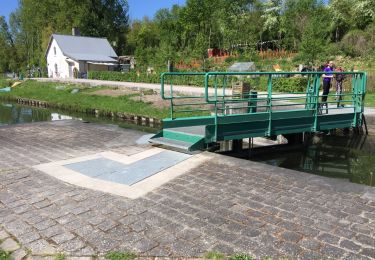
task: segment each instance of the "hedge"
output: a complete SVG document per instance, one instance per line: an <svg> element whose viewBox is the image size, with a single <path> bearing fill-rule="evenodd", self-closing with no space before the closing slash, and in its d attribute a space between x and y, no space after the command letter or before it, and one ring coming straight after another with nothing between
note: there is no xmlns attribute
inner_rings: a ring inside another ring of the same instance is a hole
<svg viewBox="0 0 375 260"><path fill-rule="evenodd" d="M132 82L136 82L160 84L160 74L152 74L129 72L124 73L122 72L104 71L98 72L94 71L89 73L89 79L93 79L113 81ZM308 81L307 77L278 77L272 79L273 83L273 91L282 92L304 92L306 89ZM166 84L170 84L171 82L175 85L185 85L203 87L204 85L204 78L201 74L200 76L176 76L172 77L168 76L165 79ZM234 81L242 80L250 83L251 87L259 91L267 91L268 76L264 76L253 78L238 79L234 76L230 76L227 81L229 85ZM222 87L223 78L222 76L218 78L218 87ZM211 76L209 83L210 87L214 85L214 78Z"/></svg>

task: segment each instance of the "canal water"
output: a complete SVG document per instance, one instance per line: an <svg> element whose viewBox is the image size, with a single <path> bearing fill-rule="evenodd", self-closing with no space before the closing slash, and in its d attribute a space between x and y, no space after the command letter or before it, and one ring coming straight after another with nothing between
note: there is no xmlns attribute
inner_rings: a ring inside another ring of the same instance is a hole
<svg viewBox="0 0 375 260"><path fill-rule="evenodd" d="M353 182L373 186L375 186L375 136L346 136L343 134L335 134L331 135L322 135L318 137L312 138L303 146L287 147L289 146L275 146L271 148L265 148L258 152L254 153L251 159L252 160L276 166L305 172L335 178L343 178ZM121 121L104 118L100 118L82 113L72 113L22 106L16 104L4 103L0 103L0 125L6 125L35 122L61 120L67 119L80 120L87 122L103 123L108 124L115 124L125 128L130 128L147 132L157 132L157 129L133 124Z"/></svg>
<svg viewBox="0 0 375 260"><path fill-rule="evenodd" d="M355 183L363 184L371 186L375 186L375 136L367 135L358 136L352 135L346 136L342 134L333 134L331 135L322 135L318 137L311 138L305 145L279 149L275 147L254 155L251 159L252 160L276 166L333 178L343 178Z"/></svg>
<svg viewBox="0 0 375 260"><path fill-rule="evenodd" d="M88 123L92 122L93 123L114 124L121 127L139 130L141 131L153 133L159 130L156 128L150 127L146 125L138 125L133 122L131 122L103 117L98 117L91 115L83 113L62 111L57 110L53 110L42 108L23 106L13 103L5 103L0 101L0 126L18 124L37 122L47 121L68 120L79 120Z"/></svg>

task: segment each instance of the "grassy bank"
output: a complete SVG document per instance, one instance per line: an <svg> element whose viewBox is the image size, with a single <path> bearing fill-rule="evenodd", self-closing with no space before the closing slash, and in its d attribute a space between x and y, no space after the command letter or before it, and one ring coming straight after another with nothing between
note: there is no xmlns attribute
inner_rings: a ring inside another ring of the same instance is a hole
<svg viewBox="0 0 375 260"><path fill-rule="evenodd" d="M166 118L168 114L168 109L159 109L148 103L137 101L131 99L132 95L126 95L117 97L93 95L88 95L89 92L92 92L92 89L84 86L55 83L43 83L29 80L18 86L13 88L11 92L5 93L0 93L0 98L4 100L14 100L18 98L25 98L48 102L52 107L70 111L85 112L91 111L95 109L105 113L114 112L120 112L140 116L159 118ZM71 93L78 91L78 93Z"/></svg>

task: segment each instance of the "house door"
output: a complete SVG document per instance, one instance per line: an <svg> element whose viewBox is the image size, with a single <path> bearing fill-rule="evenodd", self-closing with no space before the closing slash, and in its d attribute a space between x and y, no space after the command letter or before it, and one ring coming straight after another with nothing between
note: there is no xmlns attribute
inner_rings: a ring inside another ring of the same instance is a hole
<svg viewBox="0 0 375 260"><path fill-rule="evenodd" d="M74 63L70 63L68 64L69 68L69 78L73 78L74 74L73 71L74 67Z"/></svg>

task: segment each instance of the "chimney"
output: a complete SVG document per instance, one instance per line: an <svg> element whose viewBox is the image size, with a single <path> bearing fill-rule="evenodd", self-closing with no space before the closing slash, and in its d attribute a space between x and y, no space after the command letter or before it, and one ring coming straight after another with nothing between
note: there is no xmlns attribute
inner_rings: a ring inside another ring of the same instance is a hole
<svg viewBox="0 0 375 260"><path fill-rule="evenodd" d="M73 27L72 30L72 35L75 36L80 36L80 33L79 28L75 27Z"/></svg>

